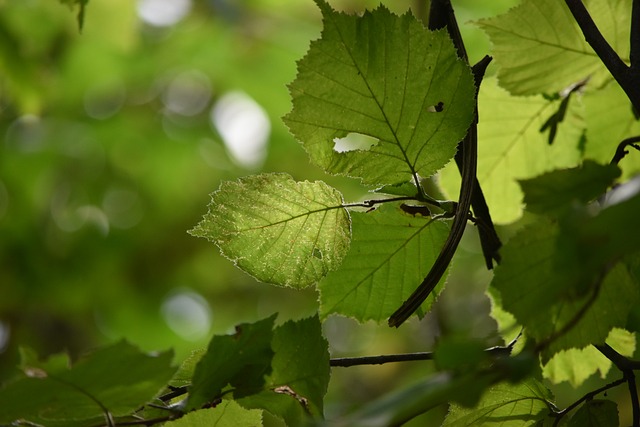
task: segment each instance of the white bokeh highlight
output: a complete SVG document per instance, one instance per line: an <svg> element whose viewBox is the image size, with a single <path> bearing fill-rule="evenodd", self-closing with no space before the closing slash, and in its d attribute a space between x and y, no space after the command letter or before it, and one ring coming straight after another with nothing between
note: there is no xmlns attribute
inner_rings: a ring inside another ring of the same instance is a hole
<svg viewBox="0 0 640 427"><path fill-rule="evenodd" d="M268 141L271 129L270 121L264 109L244 92L234 91L223 95L216 103L211 112L211 121L222 138L226 148L232 160L240 166L250 169L256 169L260 167L266 158Z"/></svg>

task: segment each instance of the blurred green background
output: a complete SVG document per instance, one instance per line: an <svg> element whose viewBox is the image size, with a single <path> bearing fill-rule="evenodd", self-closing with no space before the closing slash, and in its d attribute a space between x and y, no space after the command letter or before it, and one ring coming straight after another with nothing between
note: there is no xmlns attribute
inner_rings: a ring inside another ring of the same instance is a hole
<svg viewBox="0 0 640 427"><path fill-rule="evenodd" d="M0 381L10 376L18 358L18 346L30 346L43 356L67 350L74 357L91 348L124 338L146 350L175 349L177 364L193 350L206 344L213 334L229 333L237 323L254 321L279 311L279 322L313 315L318 305L315 290L296 291L259 284L223 258L212 244L187 234L206 211L209 195L223 181L262 171L288 172L297 179L324 179L344 192L346 200L357 200L367 192L352 180L327 176L309 163L301 146L292 139L280 119L291 108L286 84L294 79L296 62L320 33L322 17L312 0L91 0L87 6L83 32L79 33L75 10L54 0L0 0ZM344 356L430 350L437 336L450 330L485 339L488 345L499 344L484 291L491 275L485 271L473 227L456 257L447 289L431 314L398 330L337 317L328 319L324 326L333 355ZM334 370L327 405L328 415L339 413L434 370L429 362ZM489 51L488 42L481 32L466 22L507 10L516 0L482 2L462 0L454 2L472 63ZM424 20L427 0L388 0L382 3L398 14L410 9ZM379 3L368 0L330 0L334 9L360 12ZM419 422L443 416L445 407Z"/></svg>

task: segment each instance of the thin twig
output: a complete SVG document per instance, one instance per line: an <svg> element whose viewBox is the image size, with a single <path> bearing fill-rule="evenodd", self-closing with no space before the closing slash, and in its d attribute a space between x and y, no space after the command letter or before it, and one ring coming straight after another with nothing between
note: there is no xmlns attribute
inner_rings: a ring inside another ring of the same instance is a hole
<svg viewBox="0 0 640 427"><path fill-rule="evenodd" d="M400 201L422 201L416 197L406 196L401 196L397 197L382 199L377 199L365 200L361 202L357 202L344 204L340 206L344 208L353 207L358 207L371 208L375 206L375 205L393 202ZM439 208L441 205L438 201L434 202L428 201L424 201L426 203L431 204Z"/></svg>
<svg viewBox="0 0 640 427"><path fill-rule="evenodd" d="M594 346L623 373L623 380L627 382L632 405L633 423L632 422L633 427L640 427L640 401L637 390L634 369L640 368L637 361L633 361L624 356L619 353L609 345L605 343L606 344Z"/></svg>
<svg viewBox="0 0 640 427"><path fill-rule="evenodd" d="M433 360L434 356L434 352L417 352L413 353L408 353L385 355L357 357L331 358L330 361L330 367L347 367L365 365L379 365L389 363L412 361L422 361ZM485 349L485 353L495 356L508 356L511 352L517 338L506 346L496 346Z"/></svg>
<svg viewBox="0 0 640 427"><path fill-rule="evenodd" d="M626 382L626 379L623 377L604 386L592 391L585 394L584 396L561 411L553 412L553 415L556 419L554 423L554 427L558 425L562 417L571 411L584 402L593 399L597 395L610 389L620 385Z"/></svg>

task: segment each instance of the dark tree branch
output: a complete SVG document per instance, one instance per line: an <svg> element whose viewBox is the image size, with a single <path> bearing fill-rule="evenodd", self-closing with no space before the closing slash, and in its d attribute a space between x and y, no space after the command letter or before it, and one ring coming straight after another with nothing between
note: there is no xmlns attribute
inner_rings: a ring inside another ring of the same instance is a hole
<svg viewBox="0 0 640 427"><path fill-rule="evenodd" d="M415 312L431 293L442 277L453 257L464 232L468 218L476 177L477 155L477 114L459 148L463 157L462 177L458 204L449 235L439 255L424 280L402 305L391 315L387 324L392 327L398 327L403 323ZM476 95L486 69L492 58L487 56L472 67L476 88Z"/></svg>
<svg viewBox="0 0 640 427"><path fill-rule="evenodd" d="M585 394L584 396L564 409L553 413L556 419L554 423L554 427L558 425L562 417L577 407L584 402L592 399L599 394L622 384L626 382L626 379L623 377L604 386Z"/></svg>
<svg viewBox="0 0 640 427"><path fill-rule="evenodd" d="M637 361L633 361L622 355L607 344L595 345L595 347L617 367L623 374L623 380L627 382L631 399L633 419L632 427L640 427L640 401L637 390L634 369L640 369L640 365Z"/></svg>
<svg viewBox="0 0 640 427"><path fill-rule="evenodd" d="M634 137L628 138L620 142L612 159L610 164L617 164L630 152L625 149L630 146L640 151L640 145L636 144L640 142L640 136L636 136Z"/></svg>
<svg viewBox="0 0 640 427"><path fill-rule="evenodd" d="M580 27L586 40L593 49L614 78L625 92L636 110L640 112L640 69L636 67L629 68L605 39L601 33L581 0L564 0L568 7L574 18ZM639 11L637 6L638 0L634 0L634 7L632 23L632 54L637 59L638 39L637 34L633 34L633 29L637 32Z"/></svg>
<svg viewBox="0 0 640 427"><path fill-rule="evenodd" d="M499 263L501 259L499 254L499 250L502 244L496 232L485 197L479 182L475 176L474 177L471 204L474 214L477 219L478 231L480 237L480 241L487 269L492 269L494 260ZM436 30L446 28L452 40L460 58L468 63L468 57L452 6L450 0L432 0L429 17L429 30ZM463 170L463 153L460 143L455 156L456 164L461 174ZM479 87L480 82L476 80L476 87ZM476 108L476 121L478 118L478 112Z"/></svg>
<svg viewBox="0 0 640 427"><path fill-rule="evenodd" d="M433 360L434 353L430 352L418 352L414 353L409 353L386 355L372 356L356 357L334 358L330 360L330 367L347 367L363 365L379 365L389 363L412 361L422 361ZM511 352L515 341L506 346L496 346L485 349L485 352L494 356L508 356Z"/></svg>

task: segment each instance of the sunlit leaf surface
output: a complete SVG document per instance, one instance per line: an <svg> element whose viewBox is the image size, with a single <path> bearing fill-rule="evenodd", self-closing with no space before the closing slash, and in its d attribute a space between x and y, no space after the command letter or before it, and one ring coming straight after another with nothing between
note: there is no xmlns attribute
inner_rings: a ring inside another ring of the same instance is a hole
<svg viewBox="0 0 640 427"><path fill-rule="evenodd" d="M556 384L567 380L574 388L578 387L587 379L598 371L604 379L612 365L611 361L608 359L593 346L588 346L582 349L572 348L558 352L551 359L543 368L543 376ZM636 346L635 334L629 332L618 328L613 328L606 339L606 343L613 347L617 352L630 358L633 354Z"/></svg>
<svg viewBox="0 0 640 427"><path fill-rule="evenodd" d="M478 21L479 26L488 34L493 45L492 53L499 67L498 76L501 86L518 95L528 95L540 93L556 93L570 85L588 77L596 86L611 78L608 72L588 43L564 2L553 0L527 0L503 15ZM620 0L592 0L587 3L594 20L605 37L623 58L628 54L630 5L628 1Z"/></svg>
<svg viewBox="0 0 640 427"><path fill-rule="evenodd" d="M292 132L304 146L313 161L329 172L359 177L365 182L373 184L393 184L410 180L415 173L427 177L440 169L454 155L456 145L464 136L473 116L475 90L469 67L460 61L446 32L430 32L410 14L395 16L382 6L359 17L335 12L323 0L317 0L324 19L322 38L312 43L308 53L298 64L298 76L290 87L294 109L284 119ZM349 151L339 152L335 149L336 140L350 134L367 136L372 145L368 148L359 144Z"/></svg>
<svg viewBox="0 0 640 427"><path fill-rule="evenodd" d="M558 110L559 101L550 101L541 96L529 97L514 97L498 86L495 79L489 78L482 83L479 96L478 155L477 176L489 206L493 220L498 223L507 223L516 220L522 214L522 193L516 180L530 178L556 168L577 166L580 156L579 143L582 133L582 122L579 103L573 97L570 101L565 119L559 126L556 138L551 146L548 142L548 134L539 131L547 119ZM459 173L455 167L448 167L443 171L441 183L449 195L458 195Z"/></svg>
<svg viewBox="0 0 640 427"><path fill-rule="evenodd" d="M340 193L323 182L296 182L287 174L263 174L244 178L234 182L225 182L212 196L209 211L191 234L211 240L218 246L223 254L251 275L264 282L300 288L312 285L329 272L339 266L349 246L350 237L349 216L346 209L342 208L343 201Z"/></svg>

